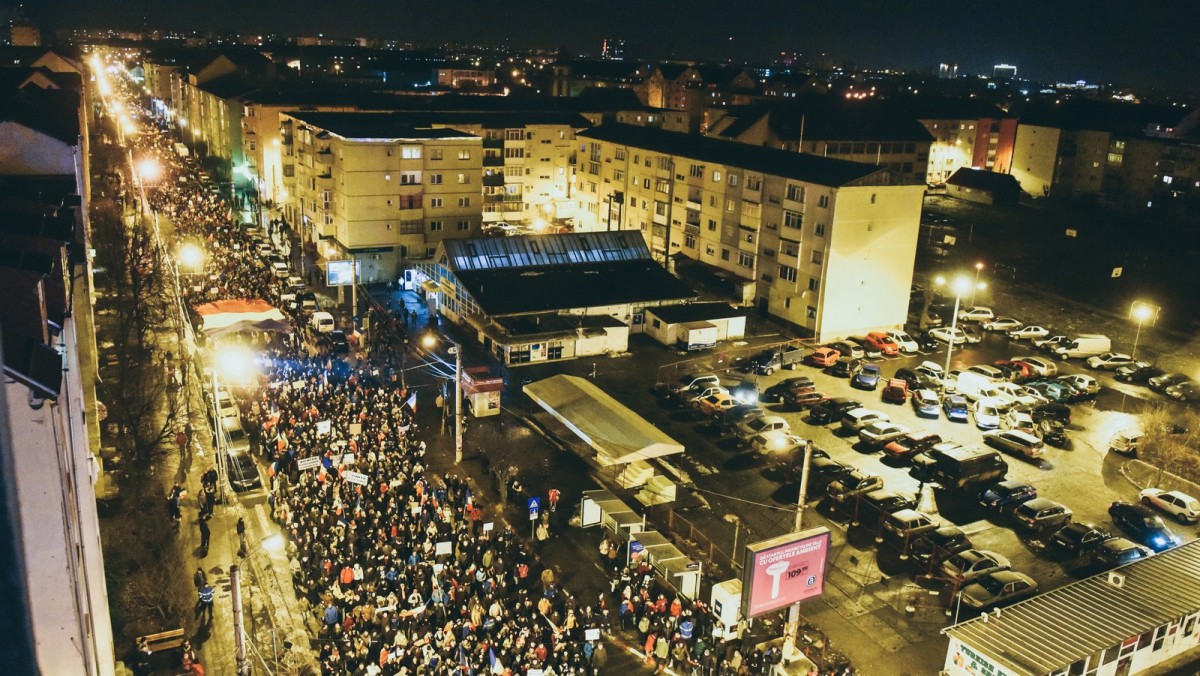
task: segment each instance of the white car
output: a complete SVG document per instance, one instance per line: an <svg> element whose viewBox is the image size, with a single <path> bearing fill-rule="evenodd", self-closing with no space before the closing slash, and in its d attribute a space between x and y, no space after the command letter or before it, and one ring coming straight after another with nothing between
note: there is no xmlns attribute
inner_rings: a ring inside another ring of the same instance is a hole
<svg viewBox="0 0 1200 676"><path fill-rule="evenodd" d="M1058 371L1057 365L1053 362L1042 357L1030 356L1014 357L1012 361L1020 361L1027 365L1031 371L1039 376L1046 377L1053 377L1057 375Z"/></svg>
<svg viewBox="0 0 1200 676"><path fill-rule="evenodd" d="M1008 331L1008 337L1015 340L1027 339L1032 340L1040 339L1049 335L1049 329L1036 325L1032 325L1013 329Z"/></svg>
<svg viewBox="0 0 1200 676"><path fill-rule="evenodd" d="M919 351L919 344L910 336L906 332L898 330L886 331L887 336L897 343L901 351L907 353L913 353Z"/></svg>
<svg viewBox="0 0 1200 676"><path fill-rule="evenodd" d="M717 394L729 394L727 389L721 386L715 385L710 385L684 394L686 401L690 406L699 406L700 401Z"/></svg>
<svg viewBox="0 0 1200 676"><path fill-rule="evenodd" d="M958 321L977 322L987 322L997 318L991 307L979 306L973 306L959 311L958 316Z"/></svg>
<svg viewBox="0 0 1200 676"><path fill-rule="evenodd" d="M1016 318L1008 317L999 317L989 321L983 322L982 325L983 330L997 332L1006 332L1014 330L1022 326L1022 322Z"/></svg>
<svg viewBox="0 0 1200 676"><path fill-rule="evenodd" d="M842 419L840 427L844 430L851 431L856 433L872 423L884 421L890 421L890 416L886 413L864 408L858 408L847 412Z"/></svg>
<svg viewBox="0 0 1200 676"><path fill-rule="evenodd" d="M1153 507L1172 515L1181 523L1188 523L1200 520L1200 501L1179 491L1164 491L1158 488L1148 488L1140 491L1140 497L1143 504Z"/></svg>
<svg viewBox="0 0 1200 676"><path fill-rule="evenodd" d="M1001 418L1010 410L1011 405L1008 401L992 397L983 397L976 400L973 407L973 413L977 427L981 429L999 429Z"/></svg>
<svg viewBox="0 0 1200 676"><path fill-rule="evenodd" d="M756 435L774 431L781 431L785 433L790 433L790 426L783 417L769 415L755 418L739 423L736 429L737 435L743 439L749 439Z"/></svg>
<svg viewBox="0 0 1200 676"><path fill-rule="evenodd" d="M1086 361L1088 368L1095 369L1114 370L1122 366L1130 365L1134 362L1133 358L1129 355L1121 353L1109 352L1090 357Z"/></svg>
<svg viewBox="0 0 1200 676"><path fill-rule="evenodd" d="M766 455L773 454L786 454L806 444L805 440L782 429L776 429L753 436L750 441L752 448L758 453Z"/></svg>
<svg viewBox="0 0 1200 676"><path fill-rule="evenodd" d="M1032 418L1031 414L1025 411L1014 409L1008 412L1001 421L1001 428L1008 430L1018 430L1036 435L1037 431L1037 427Z"/></svg>
<svg viewBox="0 0 1200 676"><path fill-rule="evenodd" d="M877 421L866 426L859 430L859 440L864 444L872 448L879 448L900 437L907 435L912 430L907 426L889 421Z"/></svg>
<svg viewBox="0 0 1200 676"><path fill-rule="evenodd" d="M929 331L928 335L933 338L940 341L956 345L960 345L967 342L967 337L961 328L955 327L952 332L950 327L937 327Z"/></svg>
<svg viewBox="0 0 1200 676"><path fill-rule="evenodd" d="M1017 405L1031 407L1036 405L1041 402L1038 397L1031 396L1023 387L1010 382L999 382L982 390L981 394L986 397L995 397L1009 400Z"/></svg>
<svg viewBox="0 0 1200 676"><path fill-rule="evenodd" d="M983 433L985 443L999 447L1010 452L1021 454L1028 458L1037 458L1043 456L1046 449L1041 439L1030 433L1018 430L991 430Z"/></svg>

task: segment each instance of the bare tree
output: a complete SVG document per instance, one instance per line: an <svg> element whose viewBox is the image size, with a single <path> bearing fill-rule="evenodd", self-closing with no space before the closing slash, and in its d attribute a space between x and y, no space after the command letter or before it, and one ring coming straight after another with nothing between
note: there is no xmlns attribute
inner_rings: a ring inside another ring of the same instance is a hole
<svg viewBox="0 0 1200 676"><path fill-rule="evenodd" d="M1138 448L1139 458L1149 464L1193 482L1200 482L1200 455L1195 450L1200 442L1200 412L1192 409L1177 410L1158 403L1142 414L1143 436Z"/></svg>

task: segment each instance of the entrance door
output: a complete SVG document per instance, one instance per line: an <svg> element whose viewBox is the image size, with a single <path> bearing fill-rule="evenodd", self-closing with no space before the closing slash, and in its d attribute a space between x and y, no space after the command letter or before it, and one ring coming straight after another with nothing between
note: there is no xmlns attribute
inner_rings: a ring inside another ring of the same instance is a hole
<svg viewBox="0 0 1200 676"><path fill-rule="evenodd" d="M758 306L758 310L760 314L765 316L769 314L769 300L767 297L759 298Z"/></svg>

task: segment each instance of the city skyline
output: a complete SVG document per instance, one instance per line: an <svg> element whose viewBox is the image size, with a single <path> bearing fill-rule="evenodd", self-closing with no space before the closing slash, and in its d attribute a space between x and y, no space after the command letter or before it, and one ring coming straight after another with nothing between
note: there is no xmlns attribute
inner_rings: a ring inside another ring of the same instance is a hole
<svg viewBox="0 0 1200 676"><path fill-rule="evenodd" d="M50 8L34 6L26 10L46 28L102 27L123 30L151 29L374 37L429 44L452 42L549 48L568 47L571 52L598 56L604 37L625 39L629 58L719 60L766 62L784 52L800 54L801 61L851 63L863 68L929 71L942 62L959 63L961 73L990 75L993 64L1014 64L1020 77L1045 82L1085 80L1091 82L1190 89L1200 75L1200 50L1178 50L1190 42L1185 32L1200 13L1194 8L1145 7L1131 16L1124 5L1109 1L1094 3L1086 14L1021 0L1007 5L1005 15L994 17L983 3L926 2L919 12L875 2L848 3L819 11L797 4L769 0L758 5L755 13L736 14L710 0L696 0L685 11L659 4L616 3L602 12L580 11L577 4L539 0L507 6L473 1L419 8L399 3L383 7L348 1L335 22L325 16L324 6L310 0L267 0L247 6L215 1L207 4L133 1L114 6L93 0L67 0Z"/></svg>

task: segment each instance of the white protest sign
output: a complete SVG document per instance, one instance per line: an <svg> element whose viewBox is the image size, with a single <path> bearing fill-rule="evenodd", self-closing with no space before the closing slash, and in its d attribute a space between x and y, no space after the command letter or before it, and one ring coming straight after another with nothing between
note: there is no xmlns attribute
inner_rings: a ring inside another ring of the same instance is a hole
<svg viewBox="0 0 1200 676"><path fill-rule="evenodd" d="M305 470L317 468L321 464L321 460L320 456L309 456L311 457L300 458L297 462L297 466L299 470Z"/></svg>
<svg viewBox="0 0 1200 676"><path fill-rule="evenodd" d="M318 421L316 425L316 429L318 436L323 436L328 435L331 431L331 421L327 420Z"/></svg>
<svg viewBox="0 0 1200 676"><path fill-rule="evenodd" d="M367 485L369 481L367 475L357 472L347 471L343 473L344 479L349 483L365 486Z"/></svg>

